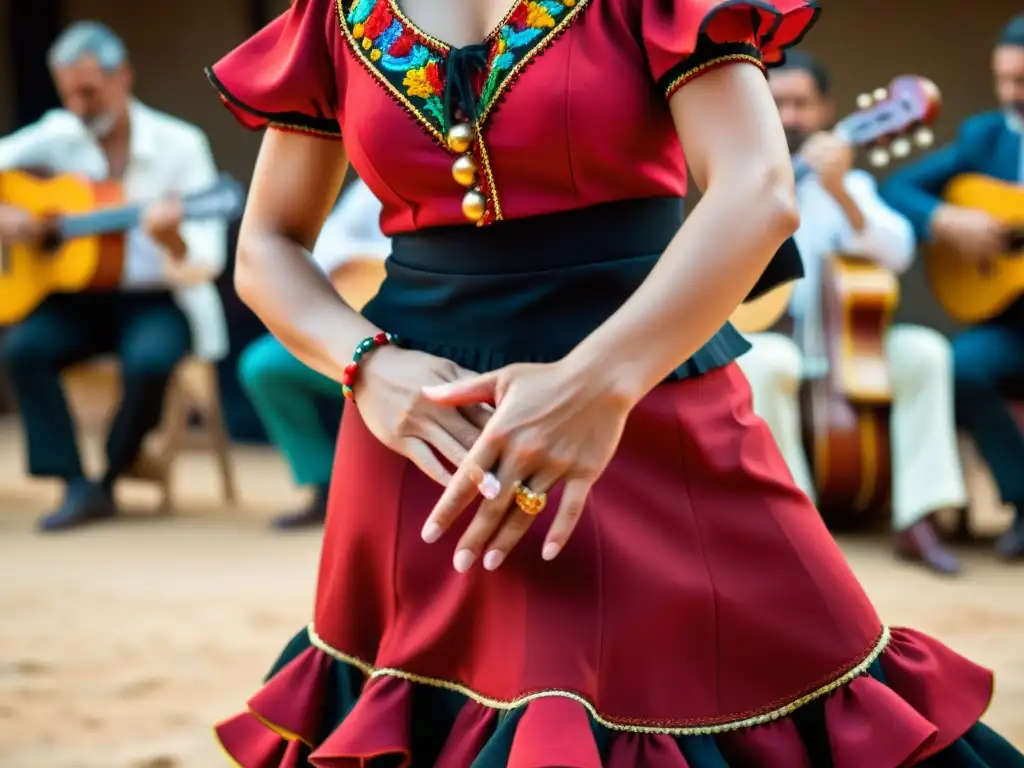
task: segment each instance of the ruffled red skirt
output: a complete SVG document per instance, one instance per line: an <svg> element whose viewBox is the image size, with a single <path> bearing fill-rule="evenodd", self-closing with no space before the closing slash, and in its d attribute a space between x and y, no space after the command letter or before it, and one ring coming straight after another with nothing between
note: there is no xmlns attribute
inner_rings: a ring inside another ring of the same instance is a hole
<svg viewBox="0 0 1024 768"><path fill-rule="evenodd" d="M735 364L706 375L658 387L632 413L615 458L595 487L578 529L561 556L549 564L539 558L547 512L498 571L457 574L450 564L456 530L436 545L423 544L418 532L441 490L409 462L376 442L353 407L346 410L338 446L314 621L292 644L247 712L217 730L225 750L244 768L375 766L640 768L771 767L897 768L957 749L998 751L1000 761L976 765L1016 765L1024 758L995 735L974 728L992 696L992 675L924 635L883 626L813 506L794 485L765 424L752 413L749 387Z"/></svg>

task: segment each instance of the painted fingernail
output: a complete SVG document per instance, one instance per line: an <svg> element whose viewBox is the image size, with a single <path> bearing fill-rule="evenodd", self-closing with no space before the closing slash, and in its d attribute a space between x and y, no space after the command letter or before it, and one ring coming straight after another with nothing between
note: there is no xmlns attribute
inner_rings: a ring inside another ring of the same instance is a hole
<svg viewBox="0 0 1024 768"><path fill-rule="evenodd" d="M501 483L493 473L485 473L478 486L479 491L484 498L490 500L497 498L501 491Z"/></svg>
<svg viewBox="0 0 1024 768"><path fill-rule="evenodd" d="M542 553L542 557L545 561L549 561L557 557L561 550L561 546L556 543L550 542L543 547Z"/></svg>
<svg viewBox="0 0 1024 768"><path fill-rule="evenodd" d="M499 550L491 550L484 556L483 565L486 570L492 571L497 569L502 563L505 557L505 553Z"/></svg>
<svg viewBox="0 0 1024 768"><path fill-rule="evenodd" d="M463 549L456 552L453 559L454 569L460 573L466 573L473 564L476 558L475 554L471 550Z"/></svg>
<svg viewBox="0 0 1024 768"><path fill-rule="evenodd" d="M439 525L432 521L428 521L424 526L421 532L421 537L423 541L429 544L436 542L442 535L443 531Z"/></svg>

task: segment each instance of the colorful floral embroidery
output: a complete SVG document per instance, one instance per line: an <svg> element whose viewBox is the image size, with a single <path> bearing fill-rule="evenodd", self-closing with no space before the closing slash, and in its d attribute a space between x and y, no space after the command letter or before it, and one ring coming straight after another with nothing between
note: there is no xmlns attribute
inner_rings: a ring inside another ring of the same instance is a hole
<svg viewBox="0 0 1024 768"><path fill-rule="evenodd" d="M445 63L450 46L424 33L403 15L393 0L338 0L338 11L347 37L364 62L398 100L402 102L435 138L442 140ZM491 48L478 102L479 114L486 117L498 97L525 62L547 42L555 37L587 0L521 0L485 42Z"/></svg>
<svg viewBox="0 0 1024 768"><path fill-rule="evenodd" d="M387 0L355 0L344 17L350 36L362 56L368 59L373 69L414 114L438 135L443 116L442 97L444 85L443 57L446 51L433 44L410 25L396 15ZM339 14L344 12L339 2Z"/></svg>
<svg viewBox="0 0 1024 768"><path fill-rule="evenodd" d="M493 101L503 87L505 78L513 73L517 65L527 57L536 45L545 40L547 35L555 31L571 9L576 6L578 0L528 0L519 3L497 32L491 47L491 58L487 76L480 95L481 114L486 114Z"/></svg>

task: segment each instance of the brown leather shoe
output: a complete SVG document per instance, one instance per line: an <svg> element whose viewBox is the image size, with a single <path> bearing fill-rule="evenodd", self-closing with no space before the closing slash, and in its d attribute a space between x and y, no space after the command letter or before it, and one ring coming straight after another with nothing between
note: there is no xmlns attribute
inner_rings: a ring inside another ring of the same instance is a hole
<svg viewBox="0 0 1024 768"><path fill-rule="evenodd" d="M913 562L920 563L933 572L944 575L954 575L960 573L960 565L958 559L943 543L938 536L932 516L928 516L906 529L894 533L893 547L898 557Z"/></svg>

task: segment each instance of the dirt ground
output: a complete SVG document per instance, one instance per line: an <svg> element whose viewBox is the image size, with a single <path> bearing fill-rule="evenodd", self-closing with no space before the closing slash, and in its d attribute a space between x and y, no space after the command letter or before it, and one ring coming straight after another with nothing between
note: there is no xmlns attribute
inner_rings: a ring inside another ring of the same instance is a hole
<svg viewBox="0 0 1024 768"><path fill-rule="evenodd" d="M274 535L264 525L271 515L300 501L279 458L268 451L238 450L236 456L243 494L239 509L225 509L218 500L214 478L203 456L188 457L178 469L180 514L173 520L144 513L153 496L145 489L129 489L124 500L140 513L120 522L60 537L40 537L33 532L33 520L57 499L53 486L29 483L22 478L19 440L9 426L0 431L0 768L214 768L226 764L211 740L210 724L242 706L282 644L308 620L317 562L318 534ZM924 629L997 672L997 695L986 721L1024 747L1024 569L997 565L982 547L964 553L968 572L960 580L943 580L893 562L881 541L846 541L843 548L888 623ZM992 525L1000 524L1000 515L990 509L983 517Z"/></svg>

